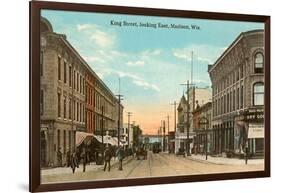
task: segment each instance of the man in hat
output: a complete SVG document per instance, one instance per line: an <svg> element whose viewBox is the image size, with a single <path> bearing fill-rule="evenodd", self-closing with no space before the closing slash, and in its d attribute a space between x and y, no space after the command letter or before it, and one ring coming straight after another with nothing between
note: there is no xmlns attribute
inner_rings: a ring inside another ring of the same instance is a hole
<svg viewBox="0 0 281 193"><path fill-rule="evenodd" d="M105 160L104 167L104 171L106 171L106 167L108 166L108 171L110 171L110 162L112 155L111 156L111 151L108 145L108 143L104 152L104 162Z"/></svg>

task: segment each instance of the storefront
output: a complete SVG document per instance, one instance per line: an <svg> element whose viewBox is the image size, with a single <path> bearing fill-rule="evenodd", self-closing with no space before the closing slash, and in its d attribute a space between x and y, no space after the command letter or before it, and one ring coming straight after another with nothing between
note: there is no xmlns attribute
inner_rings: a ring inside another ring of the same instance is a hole
<svg viewBox="0 0 281 193"><path fill-rule="evenodd" d="M264 116L263 109L253 109L245 111L242 115L241 115L235 119L234 136L234 141L235 153L241 155L245 153L245 148L248 147L250 157L257 156L263 156L264 152Z"/></svg>

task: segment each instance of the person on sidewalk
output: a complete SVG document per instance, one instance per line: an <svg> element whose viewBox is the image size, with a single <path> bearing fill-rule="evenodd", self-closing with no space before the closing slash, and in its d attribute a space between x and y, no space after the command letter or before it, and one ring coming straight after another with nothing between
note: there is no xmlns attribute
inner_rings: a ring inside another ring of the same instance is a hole
<svg viewBox="0 0 281 193"><path fill-rule="evenodd" d="M104 152L104 162L105 160L104 166L104 170L105 172L107 167L108 167L108 171L110 171L110 167L111 167L110 163L111 157L112 157L110 148L109 148L107 144L105 151Z"/></svg>
<svg viewBox="0 0 281 193"><path fill-rule="evenodd" d="M83 172L87 171L86 170L87 158L87 153L85 148L83 148L81 155L82 162L83 166Z"/></svg>
<svg viewBox="0 0 281 193"><path fill-rule="evenodd" d="M71 157L70 152L71 151L67 150L66 157L67 163L67 167L70 167L71 163Z"/></svg>
<svg viewBox="0 0 281 193"><path fill-rule="evenodd" d="M62 154L61 149L59 146L57 153L57 159L58 167L62 167Z"/></svg>
<svg viewBox="0 0 281 193"><path fill-rule="evenodd" d="M123 169L122 164L123 158L124 160L125 153L124 148L120 146L117 150L116 154L118 158L119 162L119 168L118 168L121 172Z"/></svg>
<svg viewBox="0 0 281 193"><path fill-rule="evenodd" d="M77 156L75 152L73 152L71 156L71 161L70 165L72 169L74 175L76 167L79 168Z"/></svg>

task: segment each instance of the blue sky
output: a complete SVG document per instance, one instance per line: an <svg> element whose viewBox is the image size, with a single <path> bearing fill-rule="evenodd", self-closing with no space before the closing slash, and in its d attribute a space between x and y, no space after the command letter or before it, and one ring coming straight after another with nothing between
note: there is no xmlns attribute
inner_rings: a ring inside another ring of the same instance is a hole
<svg viewBox="0 0 281 193"><path fill-rule="evenodd" d="M173 116L173 107L169 104L175 100L179 101L183 93L184 89L180 84L185 82L190 76L191 53L193 50L193 82L200 87L210 86L211 84L207 70L207 65L212 64L235 39L242 32L255 29L264 29L264 23L240 22L194 19L175 18L167 17L135 16L116 14L92 13L46 10L41 11L43 17L49 20L52 25L55 32L63 34L66 34L68 40L114 93L118 93L118 79L120 76L121 82L121 92L124 96L123 103L125 107L124 112L133 111L133 120L142 125L146 133L156 133L161 121L168 114ZM139 22L146 23L153 23L191 25L197 25L201 30L175 29L140 27ZM138 27L117 26L111 25L111 21L115 21L138 22ZM173 117L169 123L173 124Z"/></svg>

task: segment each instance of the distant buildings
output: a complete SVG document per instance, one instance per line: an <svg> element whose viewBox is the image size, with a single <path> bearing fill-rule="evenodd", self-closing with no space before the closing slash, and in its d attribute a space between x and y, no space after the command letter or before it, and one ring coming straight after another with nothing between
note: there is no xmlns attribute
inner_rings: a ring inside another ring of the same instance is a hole
<svg viewBox="0 0 281 193"><path fill-rule="evenodd" d="M200 88L196 87L192 87L189 89L189 93L188 100L183 94L180 101L177 109L178 115L178 119L177 130L175 133L175 152L177 152L179 148L183 149L185 150L187 146L186 141L187 143L187 123L189 126L189 133L190 151L192 151L193 147L193 138L194 138L196 134L194 130L195 128L193 124L193 116L192 112L196 109L196 107L204 104L211 101L211 89L210 87ZM187 104L189 104L189 115L187 118Z"/></svg>
<svg viewBox="0 0 281 193"><path fill-rule="evenodd" d="M41 136L41 166L57 166L64 165L66 161L67 152L73 152L76 148L76 131L98 134L101 134L101 128L104 127L104 135L107 130L112 135L116 136L117 132L118 114L120 107L120 127L123 123L123 106L118 101L116 97L104 83L89 66L86 62L72 46L67 40L65 35L55 33L49 21L44 18L41 18L40 28L41 32L41 48L40 67L41 81L40 100L41 126L40 130Z"/></svg>
<svg viewBox="0 0 281 193"><path fill-rule="evenodd" d="M213 140L213 154L231 156L244 154L245 148L248 147L250 155L262 155L264 151L264 65L264 30L254 30L246 32L240 34L236 39L217 60L214 64L209 66L209 72L213 88L212 101L213 119L212 117Z"/></svg>
<svg viewBox="0 0 281 193"><path fill-rule="evenodd" d="M195 130L195 126L193 124L193 116L192 112L199 106L202 106L207 103L212 101L212 91L211 87L207 87L201 88L194 86L192 86L189 90L189 131L190 145L191 151L193 148L193 142L194 137L196 134L194 130Z"/></svg>
<svg viewBox="0 0 281 193"><path fill-rule="evenodd" d="M122 129L120 131L120 135L121 143L127 146L130 145L131 148L133 144L133 131L134 125L132 124L130 124L130 126L127 124L129 123L124 123ZM128 125L129 127L128 129Z"/></svg>
<svg viewBox="0 0 281 193"><path fill-rule="evenodd" d="M177 124L177 129L175 133L175 153L176 153L181 150L185 150L186 149L187 131L187 101L184 95L183 95L180 100L179 104L177 108L178 119Z"/></svg>

